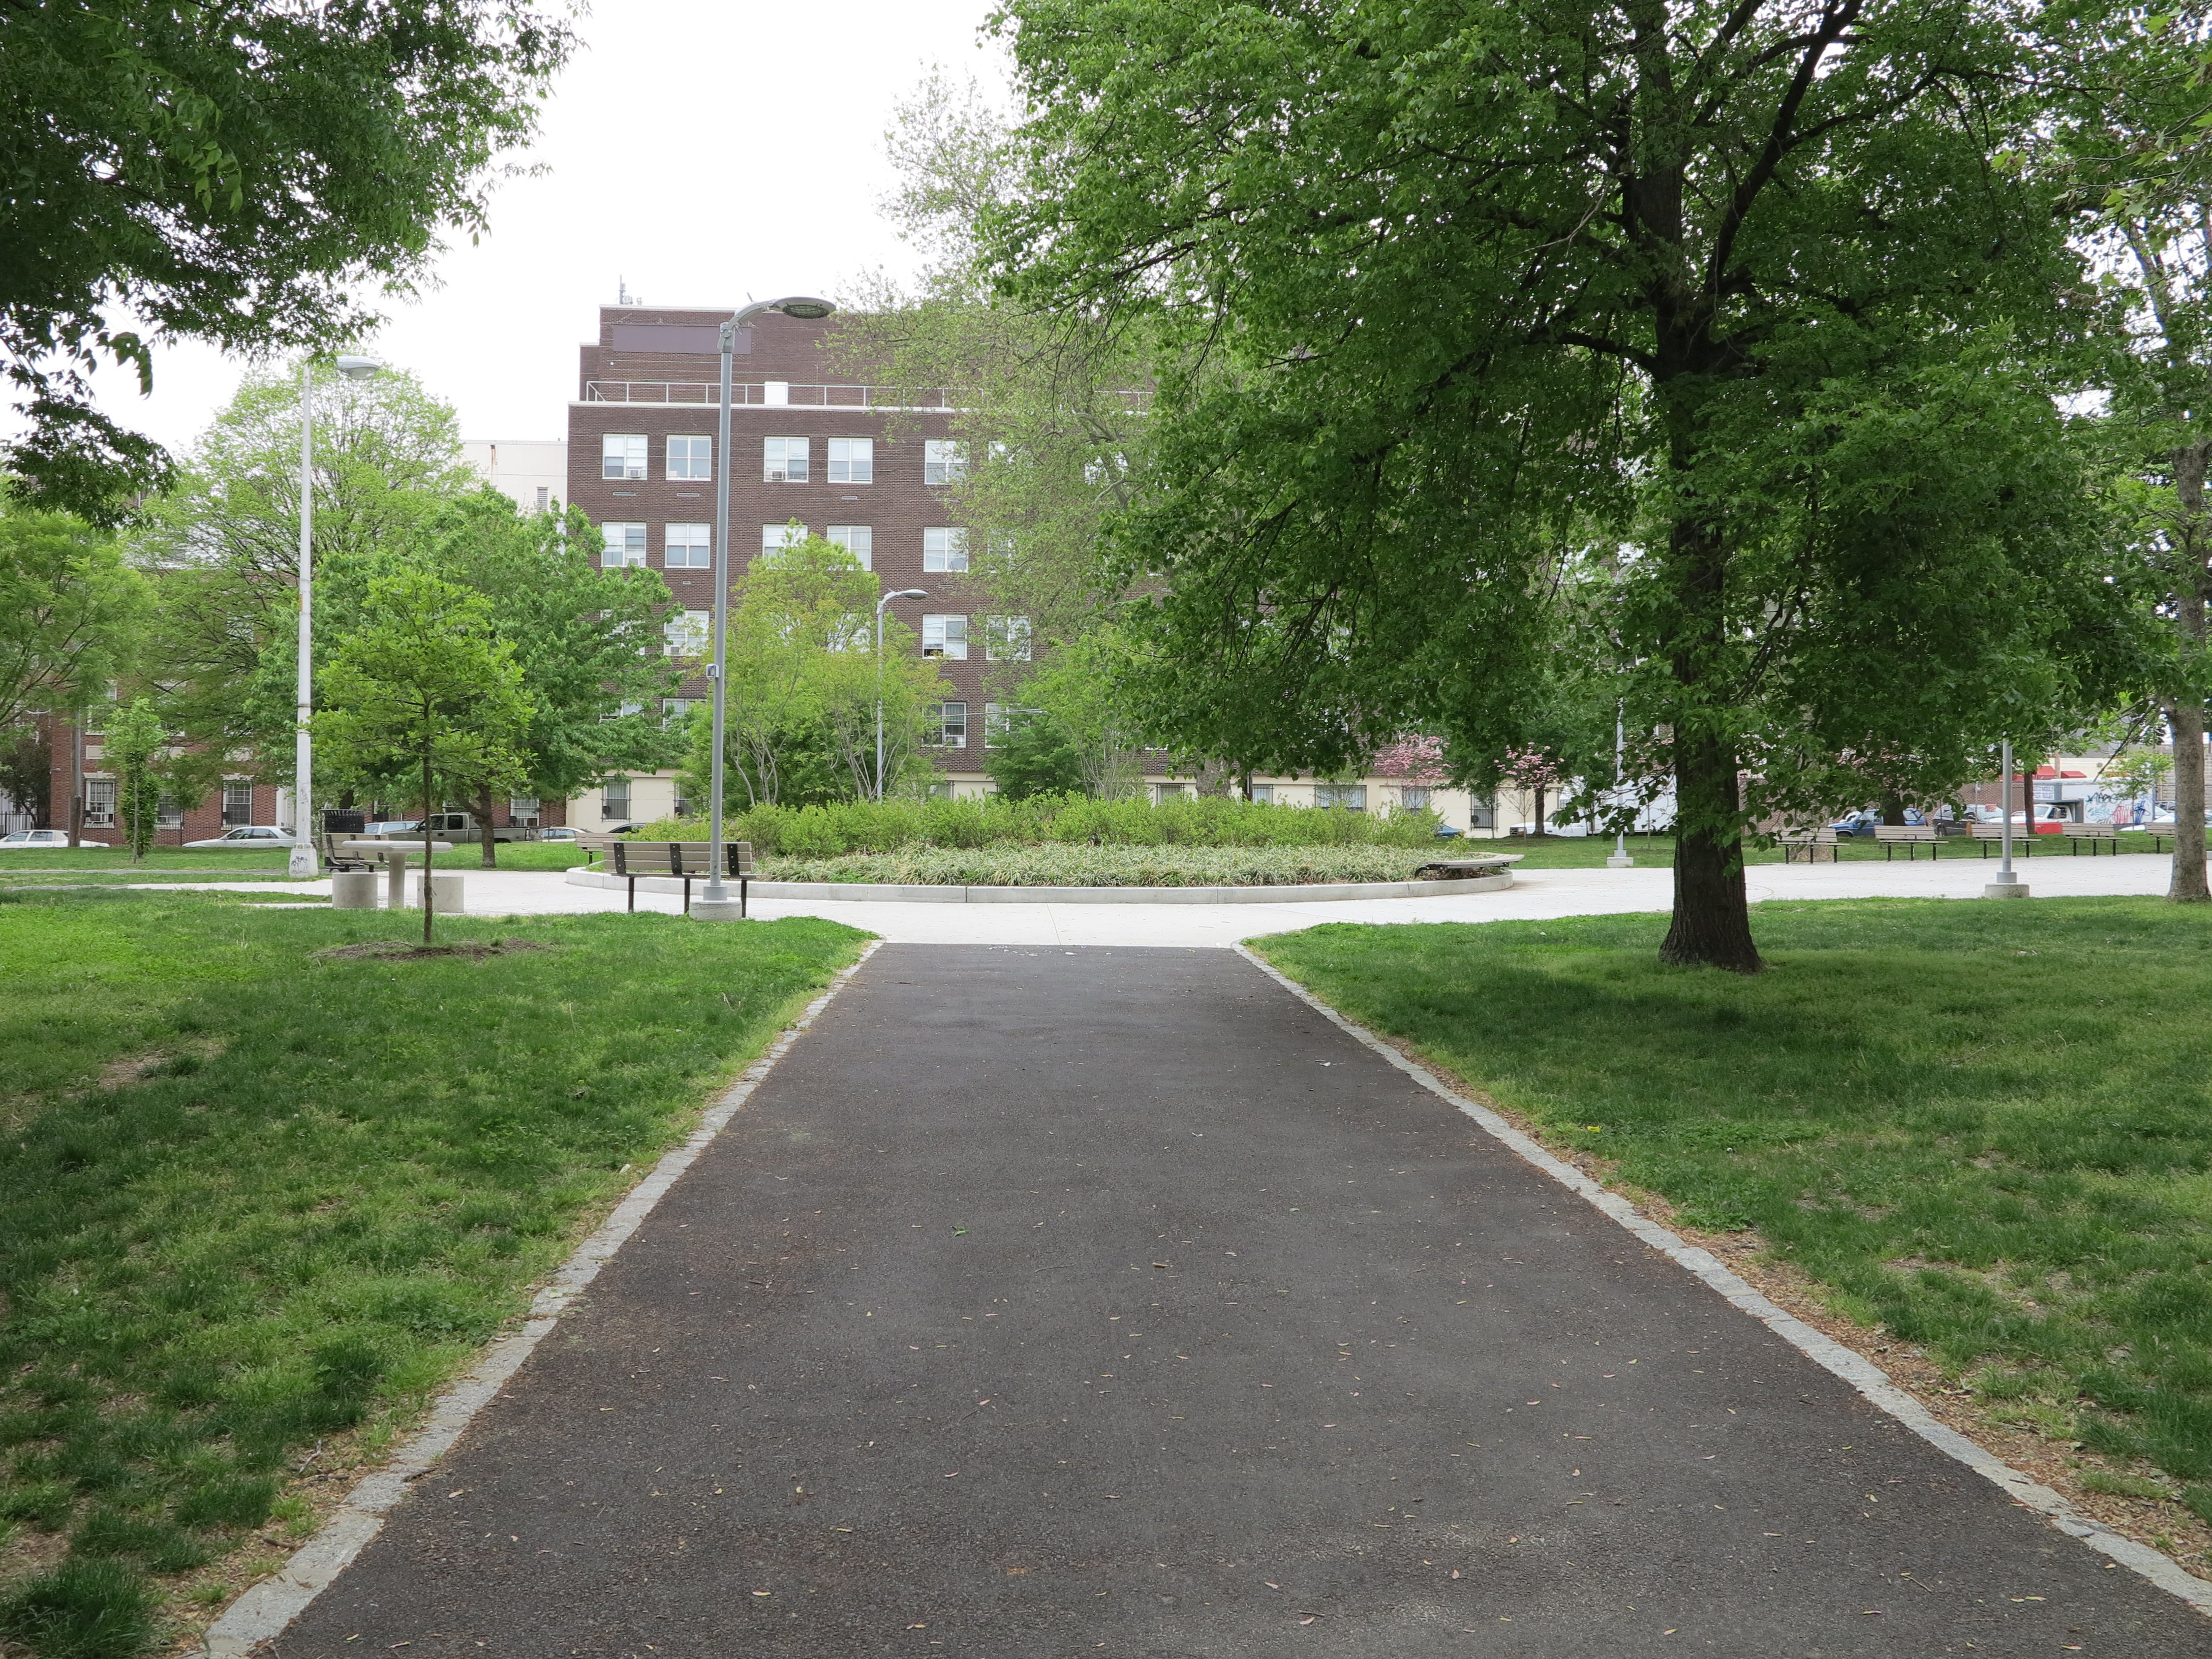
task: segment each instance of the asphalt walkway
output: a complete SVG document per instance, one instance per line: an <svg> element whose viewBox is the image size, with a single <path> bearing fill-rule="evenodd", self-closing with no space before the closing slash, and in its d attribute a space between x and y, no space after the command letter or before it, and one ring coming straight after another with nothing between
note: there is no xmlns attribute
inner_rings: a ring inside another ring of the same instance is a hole
<svg viewBox="0 0 2212 1659"><path fill-rule="evenodd" d="M898 1656L1606 1656L2203 1655L2212 1638L2202 1617L2022 1510L1542 1175L1230 952L888 946L878 951L376 1540L275 1645L280 1659L376 1655L839 1659Z"/></svg>

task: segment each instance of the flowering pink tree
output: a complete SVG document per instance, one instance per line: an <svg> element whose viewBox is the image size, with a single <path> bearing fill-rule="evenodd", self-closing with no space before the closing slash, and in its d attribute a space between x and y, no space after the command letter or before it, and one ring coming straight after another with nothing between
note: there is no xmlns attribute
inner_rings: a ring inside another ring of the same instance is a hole
<svg viewBox="0 0 2212 1659"><path fill-rule="evenodd" d="M1509 750L1499 769L1500 779L1534 793L1534 835L1546 834L1545 796L1547 791L1554 789L1567 779L1562 762L1540 749Z"/></svg>
<svg viewBox="0 0 2212 1659"><path fill-rule="evenodd" d="M1439 738L1425 736L1404 738L1383 748L1376 757L1373 769L1376 775L1402 778L1406 782L1418 786L1432 786L1444 782L1448 776L1443 763L1443 743Z"/></svg>

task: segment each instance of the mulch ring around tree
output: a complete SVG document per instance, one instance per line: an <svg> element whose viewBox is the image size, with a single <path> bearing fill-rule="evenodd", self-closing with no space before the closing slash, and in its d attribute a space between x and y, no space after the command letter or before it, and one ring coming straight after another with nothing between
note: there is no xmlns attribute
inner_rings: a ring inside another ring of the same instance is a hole
<svg viewBox="0 0 2212 1659"><path fill-rule="evenodd" d="M551 948L548 944L516 938L497 940L483 940L429 945L409 944L395 941L370 941L327 948L313 953L316 960L374 958L408 960L431 957L463 957L476 959L516 952L541 951Z"/></svg>

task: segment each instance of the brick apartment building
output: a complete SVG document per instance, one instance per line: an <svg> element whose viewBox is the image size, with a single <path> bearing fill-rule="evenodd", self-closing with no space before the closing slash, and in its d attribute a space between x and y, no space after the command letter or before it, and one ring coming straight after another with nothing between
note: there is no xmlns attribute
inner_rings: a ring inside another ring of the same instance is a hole
<svg viewBox="0 0 2212 1659"><path fill-rule="evenodd" d="M838 370L823 344L833 324L768 314L739 333L733 378L730 487L731 570L734 580L757 555L807 531L846 547L890 589L923 589L927 599L894 600L889 611L912 630L923 653L938 659L947 688L934 759L953 792L981 793L988 708L983 678L990 659L1028 650L1026 619L991 617L984 597L965 580L969 551L943 496L961 467L944 392L870 386ZM641 565L660 572L683 611L670 625L704 641L711 616L719 389L719 329L732 308L602 307L597 338L581 346L578 395L568 409L568 499L601 527L607 565ZM675 805L673 778L665 774L611 785L571 804L574 823L653 818ZM677 704L708 695L703 678L684 686Z"/></svg>

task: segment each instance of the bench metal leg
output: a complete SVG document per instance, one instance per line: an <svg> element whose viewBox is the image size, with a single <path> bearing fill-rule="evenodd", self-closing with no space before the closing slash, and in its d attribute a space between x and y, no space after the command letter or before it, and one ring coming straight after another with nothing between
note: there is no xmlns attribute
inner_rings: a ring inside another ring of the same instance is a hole
<svg viewBox="0 0 2212 1659"><path fill-rule="evenodd" d="M635 877L632 876L628 878L628 898L627 911L631 914L635 913Z"/></svg>
<svg viewBox="0 0 2212 1659"><path fill-rule="evenodd" d="M684 913L688 916L691 902L691 878L688 874L683 878L684 883Z"/></svg>
<svg viewBox="0 0 2212 1659"><path fill-rule="evenodd" d="M747 918L749 895L749 876L740 874L739 878L740 891L740 919Z"/></svg>

